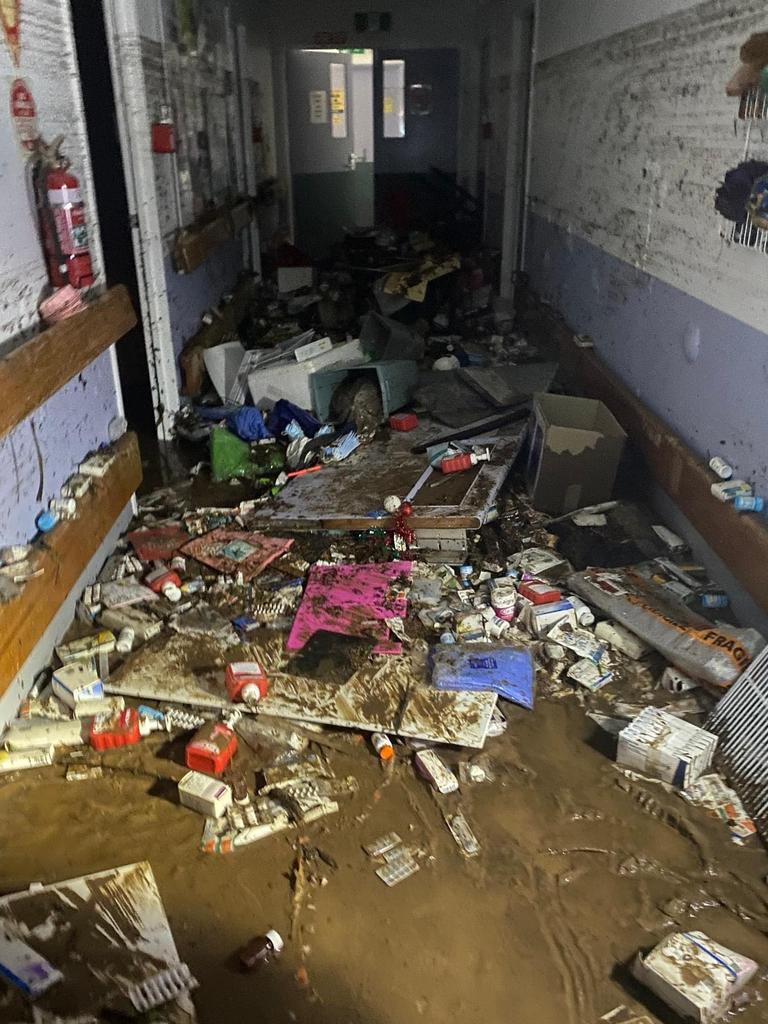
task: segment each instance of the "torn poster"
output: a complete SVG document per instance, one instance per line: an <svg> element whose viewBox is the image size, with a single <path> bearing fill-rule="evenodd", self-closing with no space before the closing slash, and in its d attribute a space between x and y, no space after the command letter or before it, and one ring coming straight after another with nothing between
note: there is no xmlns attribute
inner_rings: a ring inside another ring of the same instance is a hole
<svg viewBox="0 0 768 1024"><path fill-rule="evenodd" d="M316 565L311 569L302 602L296 615L286 646L289 651L300 650L315 633L323 631L358 637L372 637L377 641L372 653L383 654L400 654L403 645L391 640L386 620L405 616L407 609L406 593L410 586L411 562L395 561L388 563L368 563L349 565Z"/></svg>

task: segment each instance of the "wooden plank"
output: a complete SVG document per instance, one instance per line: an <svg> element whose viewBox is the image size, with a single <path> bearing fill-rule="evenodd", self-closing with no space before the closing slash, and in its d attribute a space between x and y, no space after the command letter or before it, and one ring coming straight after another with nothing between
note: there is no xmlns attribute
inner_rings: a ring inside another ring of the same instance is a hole
<svg viewBox="0 0 768 1024"><path fill-rule="evenodd" d="M233 226L229 208L221 207L202 224L189 227L180 232L174 246L174 260L177 271L181 273L190 273L202 265L219 246L233 237Z"/></svg>
<svg viewBox="0 0 768 1024"><path fill-rule="evenodd" d="M622 425L636 449L642 454L650 473L764 611L768 611L768 531L759 517L738 513L731 505L720 502L710 493L715 477L704 460L697 455L657 416L653 413L613 374L592 349L582 349L575 344L572 334L564 324L558 323L553 326L561 347L561 374L569 383L578 384L587 396L602 400Z"/></svg>
<svg viewBox="0 0 768 1024"><path fill-rule="evenodd" d="M0 359L0 393L4 397L0 409L0 438L7 433L80 372L100 354L126 334L138 322L125 286L118 285L94 301L82 312L48 328Z"/></svg>
<svg viewBox="0 0 768 1024"><path fill-rule="evenodd" d="M141 482L142 472L137 437L129 432L115 446L116 460L103 478L94 480L89 492L78 502L79 513L76 519L59 523L41 542L36 564L45 570L43 575L27 582L18 599L0 606L0 695L8 688L127 503Z"/></svg>

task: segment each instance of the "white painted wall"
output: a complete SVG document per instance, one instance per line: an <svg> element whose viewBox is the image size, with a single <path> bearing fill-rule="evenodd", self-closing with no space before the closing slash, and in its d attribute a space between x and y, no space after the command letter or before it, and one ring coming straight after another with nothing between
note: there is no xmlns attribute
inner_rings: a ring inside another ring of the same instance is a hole
<svg viewBox="0 0 768 1024"><path fill-rule="evenodd" d="M531 194L531 210L602 249L761 331L768 325L768 292L754 283L768 280L768 263L763 255L737 247L728 247L719 237L720 221L713 209L714 193L726 170L741 161L743 148L743 126L734 126L737 104L723 93L744 38L767 25L764 0L743 0L735 10L729 0L711 0L695 9L578 50L569 52L538 66L536 77ZM768 138L755 151L768 160Z"/></svg>
<svg viewBox="0 0 768 1024"><path fill-rule="evenodd" d="M702 0L539 0L538 60L545 60L560 53L577 48L645 23L674 14L697 5Z"/></svg>

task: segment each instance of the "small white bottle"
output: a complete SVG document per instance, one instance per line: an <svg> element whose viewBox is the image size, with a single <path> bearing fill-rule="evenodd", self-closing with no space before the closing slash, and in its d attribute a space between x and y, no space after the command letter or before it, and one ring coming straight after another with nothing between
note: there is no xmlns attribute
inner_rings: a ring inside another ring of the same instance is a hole
<svg viewBox="0 0 768 1024"><path fill-rule="evenodd" d="M135 632L133 628L129 627L124 627L120 632L116 644L116 649L118 653L127 654L132 651L135 639Z"/></svg>
<svg viewBox="0 0 768 1024"><path fill-rule="evenodd" d="M733 469L725 460L718 456L710 458L709 465L710 469L722 480L729 480L733 475Z"/></svg>

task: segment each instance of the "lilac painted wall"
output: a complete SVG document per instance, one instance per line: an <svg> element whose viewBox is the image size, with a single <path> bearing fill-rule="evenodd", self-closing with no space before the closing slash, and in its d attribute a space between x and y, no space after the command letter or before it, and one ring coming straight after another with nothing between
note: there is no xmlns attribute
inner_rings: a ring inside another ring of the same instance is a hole
<svg viewBox="0 0 768 1024"><path fill-rule="evenodd" d="M652 410L665 420L701 457L719 453L733 465L737 474L753 480L759 493L768 494L768 335L619 260L586 241L534 215L529 238L529 266L533 288L560 310L575 330L593 335L599 354Z"/></svg>
<svg viewBox="0 0 768 1024"><path fill-rule="evenodd" d="M179 274L174 270L171 256L166 257L165 268L174 352L177 359L177 374L179 374L178 356L186 340L200 328L202 315L212 306L217 305L222 295L234 286L242 269L242 242L239 237L221 245L208 260L191 274Z"/></svg>
<svg viewBox="0 0 768 1024"><path fill-rule="evenodd" d="M0 442L0 545L26 542L36 533L34 518L52 497L58 497L60 486L90 451L108 442L109 423L117 414L110 353L104 353L17 427Z"/></svg>

